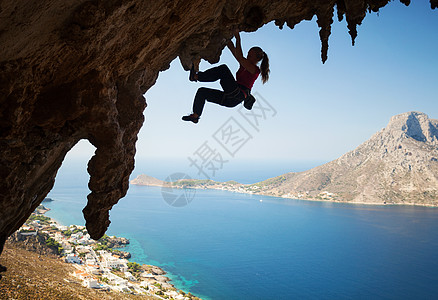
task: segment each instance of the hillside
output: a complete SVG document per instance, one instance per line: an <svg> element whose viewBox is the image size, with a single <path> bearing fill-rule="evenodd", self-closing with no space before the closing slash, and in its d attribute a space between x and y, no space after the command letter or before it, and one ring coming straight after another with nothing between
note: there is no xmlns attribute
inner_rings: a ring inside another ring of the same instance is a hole
<svg viewBox="0 0 438 300"><path fill-rule="evenodd" d="M3 278L0 281L0 299L105 299L156 299L148 296L131 295L112 292L99 291L83 287L80 282L68 274L72 273L76 269L70 264L64 263L59 257L48 254L40 255L37 253L23 249L15 243L7 242L1 257L1 263L9 268L6 273L2 273Z"/></svg>
<svg viewBox="0 0 438 300"><path fill-rule="evenodd" d="M136 185L155 186L164 186L166 182L150 176L144 174L140 174L142 175L139 175L134 179L130 181L130 183Z"/></svg>
<svg viewBox="0 0 438 300"><path fill-rule="evenodd" d="M298 173L289 173L255 184L266 194L285 197L344 201L360 203L385 203L431 205L438 205L438 120L429 119L426 114L417 112L409 112L392 117L388 125L354 150L347 153L335 160L307 171Z"/></svg>

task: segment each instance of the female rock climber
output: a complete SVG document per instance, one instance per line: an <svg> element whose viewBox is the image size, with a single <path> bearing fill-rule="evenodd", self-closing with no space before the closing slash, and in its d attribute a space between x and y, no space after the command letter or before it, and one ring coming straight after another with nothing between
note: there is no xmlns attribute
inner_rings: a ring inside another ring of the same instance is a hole
<svg viewBox="0 0 438 300"><path fill-rule="evenodd" d="M193 113L182 117L182 120L198 123L206 101L218 104L227 107L235 107L250 96L251 89L255 81L260 73L263 84L267 82L269 78L269 60L267 54L259 47L253 47L249 50L246 59L243 55L240 36L237 29L234 34L236 41L234 46L231 40L227 43L227 46L240 65L239 69L236 74L236 80L229 69L225 64L211 68L203 72L196 72L192 66L189 77L189 81L212 82L219 80L223 91L204 87L199 88L195 96L193 106ZM261 66L257 66L261 60Z"/></svg>

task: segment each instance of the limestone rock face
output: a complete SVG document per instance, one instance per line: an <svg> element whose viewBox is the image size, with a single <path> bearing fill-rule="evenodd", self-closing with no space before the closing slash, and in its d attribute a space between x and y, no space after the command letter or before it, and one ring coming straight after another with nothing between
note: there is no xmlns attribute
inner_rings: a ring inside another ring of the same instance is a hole
<svg viewBox="0 0 438 300"><path fill-rule="evenodd" d="M409 112L392 117L388 125L354 150L345 154L338 159L305 172L284 174L281 181L277 180L270 187L271 192L275 194L283 194L306 195L306 198L312 198L321 197L353 202L374 203L386 203L432 205L438 205L438 120L429 119L426 114L417 112ZM327 197L327 193L334 195Z"/></svg>
<svg viewBox="0 0 438 300"><path fill-rule="evenodd" d="M135 144L138 132L143 122L143 111L147 105L142 95L156 81L159 72L168 68L172 60L178 57L187 71L193 62L203 58L212 63L217 62L226 43L235 28L245 31L252 31L273 20L281 28L286 24L291 28L303 20L309 20L316 15L322 44L322 61L327 58L328 43L335 5L340 20L345 15L353 42L356 35L356 26L361 23L367 12L375 11L387 4L389 0L317 0L313 1L291 0L268 1L172 0L154 1L132 0L49 0L31 1L1 0L0 6L0 253L7 237L19 228L52 188L56 174L67 152L81 139L89 140L97 149L87 168L90 174L88 204L83 210L89 234L96 240L102 236L110 223L108 211L127 193L129 176L134 166ZM431 0L432 9L438 6L438 0Z"/></svg>

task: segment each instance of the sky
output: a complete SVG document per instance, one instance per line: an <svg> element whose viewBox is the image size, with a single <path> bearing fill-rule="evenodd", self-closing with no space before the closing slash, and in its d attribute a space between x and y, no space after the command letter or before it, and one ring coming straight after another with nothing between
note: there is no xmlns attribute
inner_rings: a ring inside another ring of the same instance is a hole
<svg viewBox="0 0 438 300"><path fill-rule="evenodd" d="M319 32L315 18L311 21L303 21L292 30L286 26L281 30L271 22L253 33L241 33L243 53L258 44L269 55L271 72L269 82L264 85L258 80L252 90L262 107L270 108L256 126L243 117L241 106L231 109L208 103L198 124L181 121L182 116L191 113L193 98L198 88L203 86L220 88L217 83L190 82L178 59L174 60L168 70L161 72L156 84L146 92L145 96L148 106L144 112L145 122L139 134L136 158L137 166L144 162L176 162L189 166L189 158L201 157L199 152L207 146L229 163L239 167L244 162L289 166L301 162L311 166L330 161L355 148L386 126L391 116L410 111L419 111L428 114L430 118L438 119L438 10L431 10L429 1L412 1L409 8L395 0L377 13L368 14L358 30L355 46L352 46L345 19L341 22L334 20L329 41L328 59L325 64L321 63ZM230 150L220 136L226 128L239 128L241 134L237 141L244 139ZM95 149L86 142L82 142L70 152L69 157L91 157ZM234 73L238 68L238 64L228 50L224 48L219 64L226 63ZM204 70L212 66L207 61L202 61L199 69Z"/></svg>

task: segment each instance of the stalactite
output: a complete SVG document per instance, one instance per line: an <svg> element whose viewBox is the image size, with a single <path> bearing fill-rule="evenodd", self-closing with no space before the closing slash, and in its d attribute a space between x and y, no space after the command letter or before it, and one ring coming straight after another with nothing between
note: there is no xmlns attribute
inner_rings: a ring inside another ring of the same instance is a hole
<svg viewBox="0 0 438 300"><path fill-rule="evenodd" d="M321 9L316 13L317 17L317 23L320 28L319 34L321 42L321 57L323 64L327 60L328 54L328 49L329 45L328 43L329 37L331 33L331 25L333 22L334 8L333 4L328 6Z"/></svg>

